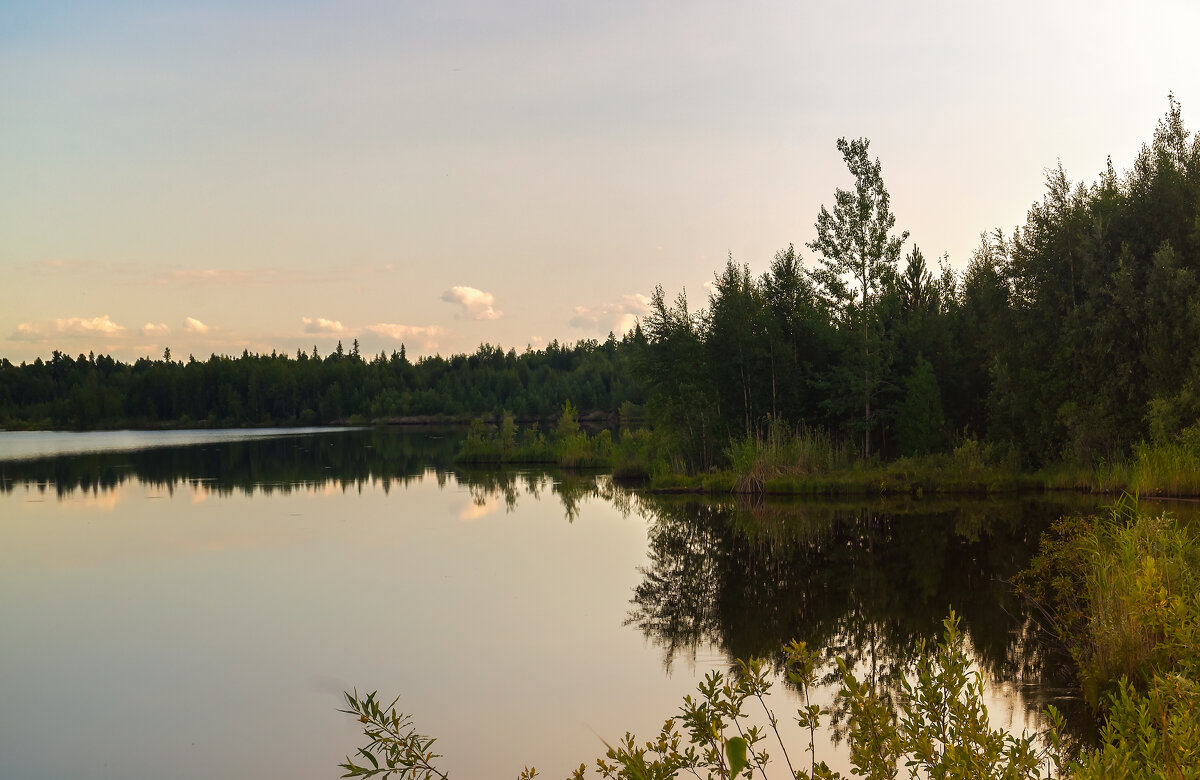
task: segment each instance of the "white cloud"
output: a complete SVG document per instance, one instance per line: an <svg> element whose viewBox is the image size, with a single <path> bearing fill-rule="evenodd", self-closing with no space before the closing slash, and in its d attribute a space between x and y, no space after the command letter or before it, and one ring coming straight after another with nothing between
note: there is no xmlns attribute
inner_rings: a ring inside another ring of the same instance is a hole
<svg viewBox="0 0 1200 780"><path fill-rule="evenodd" d="M622 335L633 329L638 319L649 312L650 297L636 293L622 296L619 300L591 307L575 306L575 315L568 323L573 327L595 331L612 332L617 335Z"/></svg>
<svg viewBox="0 0 1200 780"><path fill-rule="evenodd" d="M485 292L469 286L454 286L442 294L441 299L446 302L459 304L463 310L458 316L476 320L497 320L504 314L494 308L495 299L491 293Z"/></svg>
<svg viewBox="0 0 1200 780"><path fill-rule="evenodd" d="M146 322L141 328L141 335L149 337L153 337L165 335L169 335L171 331L169 327L164 323L158 323Z"/></svg>
<svg viewBox="0 0 1200 780"><path fill-rule="evenodd" d="M335 334L344 332L345 328L340 321L317 317L315 320L308 317L301 317L302 321L305 326L304 331L310 334Z"/></svg>
<svg viewBox="0 0 1200 780"><path fill-rule="evenodd" d="M365 331L397 341L411 342L423 349L432 349L438 347L438 340L445 335L445 330L438 326L412 326L389 323L378 323L366 327Z"/></svg>
<svg viewBox="0 0 1200 780"><path fill-rule="evenodd" d="M55 320L59 332L67 332L82 335L89 335L95 333L101 333L107 335L115 335L125 330L125 328L115 323L106 314L92 319L73 318Z"/></svg>
<svg viewBox="0 0 1200 780"><path fill-rule="evenodd" d="M208 334L211 330L210 326L192 317L186 317L184 323L184 330L189 333L198 334Z"/></svg>
<svg viewBox="0 0 1200 780"><path fill-rule="evenodd" d="M112 321L107 314L91 318L70 317L31 323L19 323L16 330L10 338L14 340L35 341L42 341L52 337L66 338L95 337L99 335L112 337L121 335L125 331L124 327Z"/></svg>

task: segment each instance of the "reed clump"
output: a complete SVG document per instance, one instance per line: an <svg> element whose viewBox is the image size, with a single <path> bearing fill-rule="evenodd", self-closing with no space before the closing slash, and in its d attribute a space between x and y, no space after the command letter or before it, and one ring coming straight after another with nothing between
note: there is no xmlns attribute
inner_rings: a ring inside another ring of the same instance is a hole
<svg viewBox="0 0 1200 780"><path fill-rule="evenodd" d="M1161 433L1136 445L1131 454L1100 459L1090 466L1062 464L1041 472L1041 478L1047 487L1057 489L1079 489L1103 493L1183 497L1200 496L1200 423L1185 428L1176 435L1168 436Z"/></svg>
<svg viewBox="0 0 1200 780"><path fill-rule="evenodd" d="M1200 495L1200 430L1190 427L1178 441L1161 444L1141 444L1136 448L1130 471L1127 490L1134 493L1150 495L1154 494L1170 496L1191 496Z"/></svg>
<svg viewBox="0 0 1200 780"><path fill-rule="evenodd" d="M1043 613L1076 664L1087 699L1095 705L1124 678L1140 685L1159 673L1170 673L1182 667L1196 667L1200 659L1200 646L1193 641L1200 636L1200 539L1165 514L1154 515L1138 511L1136 500L1124 495L1106 516L1062 519L1043 539L1041 552L1015 583L1041 605Z"/></svg>
<svg viewBox="0 0 1200 780"><path fill-rule="evenodd" d="M1103 717L1099 748L1086 756L1073 775L1078 778L1127 777L1192 777L1200 750L1200 721L1195 716L1200 698L1200 538L1166 514L1153 515L1139 511L1136 499L1124 494L1107 515L1062 519L1043 540L1041 552L1015 583L1038 603L1048 624L1074 662L1085 698Z"/></svg>
<svg viewBox="0 0 1200 780"><path fill-rule="evenodd" d="M837 445L826 431L801 425L794 428L780 420L772 420L763 435L749 433L741 439L732 441L728 449L728 456L736 492L765 492L770 483L783 483L810 478L815 475L826 474L835 470L852 467L855 455L848 448Z"/></svg>

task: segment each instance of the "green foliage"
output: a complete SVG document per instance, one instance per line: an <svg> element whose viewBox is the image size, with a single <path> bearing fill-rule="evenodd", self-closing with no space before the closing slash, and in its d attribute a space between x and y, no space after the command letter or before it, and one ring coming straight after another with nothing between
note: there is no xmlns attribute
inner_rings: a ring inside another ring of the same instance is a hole
<svg viewBox="0 0 1200 780"><path fill-rule="evenodd" d="M1134 454L1123 489L1136 494L1142 493L1179 496L1200 494L1200 445L1197 441L1200 425L1192 425L1185 429L1176 437L1169 441L1154 445L1139 443L1134 450Z"/></svg>
<svg viewBox="0 0 1200 780"><path fill-rule="evenodd" d="M728 454L730 468L736 477L736 491L741 492L763 492L769 483L827 473L839 468L846 468L852 464L854 456L848 449L836 447L825 431L802 426L796 429L779 420L770 420L765 437L749 434L730 443Z"/></svg>
<svg viewBox="0 0 1200 780"><path fill-rule="evenodd" d="M517 444L516 442L517 428L513 415L506 411L502 413L501 421L498 433L498 443L502 454L510 454L515 452Z"/></svg>
<svg viewBox="0 0 1200 780"><path fill-rule="evenodd" d="M412 724L410 715L398 711L395 707L399 696L388 705L380 707L374 691L363 698L356 690L352 693L344 693L348 708L338 711L354 716L362 724L367 743L356 751L355 756L366 763L359 764L349 757L338 767L344 770L343 778L357 777L408 780L448 780L448 775L437 768L435 761L442 756L431 751L436 739L418 734ZM518 780L531 780L538 775L536 768L527 766L518 774Z"/></svg>
<svg viewBox="0 0 1200 780"><path fill-rule="evenodd" d="M872 408L889 363L890 351L885 349L879 322L878 301L884 293L894 288L897 262L908 232L891 235L896 220L890 209L890 197L883 183L879 159L872 161L868 154L869 141L863 137L850 142L841 137L837 146L855 180L854 191L837 189L832 214L822 205L816 224L817 238L807 246L821 255L821 266L812 276L825 292L833 310L837 313L845 329L858 342L845 352L846 369L842 374L844 388L849 391L843 405L859 405L863 410L861 425L864 441L863 457L870 458L873 426ZM835 396L828 399L835 404L840 400Z"/></svg>
<svg viewBox="0 0 1200 780"><path fill-rule="evenodd" d="M1101 463L1118 468L1098 482L1104 487L1200 494L1200 459L1175 446L1179 435L1200 420L1200 361L1194 358L1200 339L1200 141L1185 129L1178 104L1171 97L1166 115L1130 171L1121 176L1110 168L1092 186L1072 185L1061 168L1048 174L1045 195L1013 234L987 233L960 278L943 261L940 274L933 274L915 246L902 274L896 268L904 234L893 235L894 219L879 168L863 139L838 143L856 183L817 217L816 267L806 274L793 247L778 253L768 273L757 279L731 258L715 279L707 312L693 313L682 296L670 307L660 289L645 324L645 348L635 366L646 387L648 416L678 438L671 469L694 475L728 466L737 449L716 445L760 431L773 420L824 429L836 440L860 439L863 461L880 449L887 456L935 453L955 438L984 439L1029 467L1065 458L1084 472ZM1160 449L1133 451L1144 438Z"/></svg>
<svg viewBox="0 0 1200 780"><path fill-rule="evenodd" d="M521 430L509 412L502 413L499 428L490 428L480 417L473 420L467 435L462 442L455 460L461 464L554 464L568 468L589 468L610 466L615 455L611 431L605 429L593 434L586 433L580 425L575 407L568 399L563 406L561 415L549 441L535 426Z"/></svg>
<svg viewBox="0 0 1200 780"><path fill-rule="evenodd" d="M579 434L581 430L578 419L578 412L571 400L568 399L564 401L555 431L555 438L560 441L566 441Z"/></svg>
<svg viewBox="0 0 1200 780"><path fill-rule="evenodd" d="M847 663L839 661L840 696L848 703L848 736L853 775L870 778L897 778L901 764L915 777L1023 780L1052 776L1050 769L1064 766L1058 733L1050 733L1045 750L1036 748L1036 735L1015 736L989 728L981 677L972 671L954 613L945 622L944 638L918 665L915 681L904 680L898 713L869 681L859 679ZM679 714L667 720L656 738L641 743L629 732L594 762L595 775L612 780L667 780L685 772L699 778L766 778L776 745L786 765L788 778L840 780L843 776L816 759L812 736L828 710L809 701L808 692L817 679L817 657L801 643L792 642L784 649L787 678L802 690L805 702L795 716L800 726L809 729L812 757L807 768L796 768L778 731L778 719L767 700L772 685L766 665L759 660L739 661L737 673L708 672L694 696L685 696ZM351 708L343 711L360 717L368 744L357 752L372 764L371 769L347 759L345 777L368 776L402 765L410 772L399 777L446 777L432 768L431 739L414 734L406 716L375 706L372 693L364 704L356 694L346 696ZM588 767L583 763L571 777L585 779ZM527 769L521 777L532 777L535 771ZM380 757L385 766L376 769Z"/></svg>
<svg viewBox="0 0 1200 780"><path fill-rule="evenodd" d="M992 446L973 437L965 437L953 450L952 456L955 467L964 471L977 471L988 467L992 453Z"/></svg>
<svg viewBox="0 0 1200 780"><path fill-rule="evenodd" d="M1088 701L1103 708L1105 718L1098 749L1084 756L1074 772L1077 778L1138 777L1196 777L1200 752L1200 723L1195 716L1200 700L1197 678L1200 673L1200 540L1166 516L1140 513L1132 499L1122 498L1108 516L1062 522L1018 583L1043 606L1043 613L1076 663Z"/></svg>
<svg viewBox="0 0 1200 780"><path fill-rule="evenodd" d="M906 394L897 414L896 430L900 451L908 455L921 455L941 449L945 438L945 422L940 392L931 364L919 354L912 371L905 380Z"/></svg>
<svg viewBox="0 0 1200 780"><path fill-rule="evenodd" d="M660 285L651 297L650 310L636 334L634 368L647 391L646 414L670 439L668 456L675 471L686 471L709 468L716 462L716 437L724 427L704 351L705 324L703 319L690 310L686 294L680 293L673 304L669 304Z"/></svg>
<svg viewBox="0 0 1200 780"><path fill-rule="evenodd" d="M441 757L431 749L436 740L416 733L409 715L397 711L395 707L398 697L389 704L381 707L374 691L362 698L356 691L344 694L348 708L340 711L353 716L362 724L367 743L356 751L355 757L366 762L358 765L349 755L339 767L345 770L343 778L359 777L400 778L404 780L432 780L437 777L446 780L447 775L436 768L433 761Z"/></svg>
<svg viewBox="0 0 1200 780"><path fill-rule="evenodd" d="M970 437L964 438L952 453L900 458L886 465L863 464L854 450L835 444L824 430L803 428L793 431L781 421L772 421L764 435L749 435L731 442L726 454L730 467L691 476L668 470L653 473L649 489L662 492L699 491L713 493L920 495L928 493L999 493L1042 488L1042 480L1020 473L1017 453L1011 448L1001 448Z"/></svg>
<svg viewBox="0 0 1200 780"><path fill-rule="evenodd" d="M665 438L663 432L640 428L633 430L623 428L613 447L611 470L614 479L622 480L633 479L647 479L666 473L668 466L665 454L666 448L661 439Z"/></svg>
<svg viewBox="0 0 1200 780"><path fill-rule="evenodd" d="M1200 778L1200 719L1195 716L1200 710L1200 690L1193 675L1188 676L1182 674L1156 675L1143 691L1123 679L1109 701L1108 715L1100 735L1100 748L1086 756L1074 770L1073 776L1078 780L1106 780L1110 778L1129 778L1133 780L1168 778Z"/></svg>
<svg viewBox="0 0 1200 780"><path fill-rule="evenodd" d="M1025 226L1004 245L998 267L1007 288L1009 314L1002 318L1001 337L992 344L994 382L989 399L994 435L1020 444L1028 459L1044 462L1062 454L1085 464L1121 456L1148 433L1144 413L1152 399L1170 399L1194 382L1198 363L1190 359L1200 334L1200 307L1195 306L1196 270L1200 265L1200 234L1194 221L1200 196L1200 144L1183 126L1178 104L1171 97L1167 113L1129 172L1120 177L1109 167L1095 184L1071 186L1061 168L1049 174L1044 199L1029 210Z"/></svg>
<svg viewBox="0 0 1200 780"><path fill-rule="evenodd" d="M1121 677L1142 683L1157 672L1170 672L1182 667L1195 668L1200 656L1196 630L1200 615L1200 544L1195 537L1165 516L1141 515L1130 502L1122 502L1115 508L1112 516L1092 525L1090 533L1077 540L1087 567L1079 600L1085 607L1084 631L1076 638L1075 655L1088 691L1110 689Z"/></svg>
<svg viewBox="0 0 1200 780"><path fill-rule="evenodd" d="M905 704L898 724L896 752L907 757L905 764L932 777L1008 778L1040 777L1043 757L1035 747L1035 735L1017 737L990 729L984 696L982 676L971 671L956 617L952 613L945 623L945 637L937 652L923 655L918 662L915 682L903 681ZM1048 755L1056 765L1062 764L1062 757L1051 750Z"/></svg>

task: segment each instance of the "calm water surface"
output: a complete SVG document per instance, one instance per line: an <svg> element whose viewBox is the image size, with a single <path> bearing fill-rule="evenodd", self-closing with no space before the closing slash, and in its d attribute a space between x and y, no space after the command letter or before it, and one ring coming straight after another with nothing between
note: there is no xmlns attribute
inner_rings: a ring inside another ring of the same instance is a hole
<svg viewBox="0 0 1200 780"><path fill-rule="evenodd" d="M0 431L0 461L42 458L50 456L86 453L133 451L187 445L216 444L267 438L308 435L325 432L329 429L308 428L266 429L132 431L128 430L75 432L69 431Z"/></svg>
<svg viewBox="0 0 1200 780"><path fill-rule="evenodd" d="M1019 730L1054 691L1036 683L1042 662L1027 617L1002 580L1025 564L1046 521L1069 508L1060 500L883 502L715 501L637 496L592 473L453 471L453 434L359 430L247 437L241 433L123 434L119 449L29 452L23 435L0 432L0 549L0 776L27 778L329 778L358 741L357 723L337 712L344 689L397 694L422 731L437 737L443 767L457 777L514 777L527 762L549 777L563 776L627 730L650 737L704 673L750 653L770 657L792 636L854 660L885 683L904 674L922 640L936 635L949 607L961 613L980 669L988 673L992 721ZM786 723L797 699L781 686L774 703ZM819 756L844 769L843 749L818 744ZM799 735L789 732L793 761L805 758ZM818 695L833 704L831 687Z"/></svg>

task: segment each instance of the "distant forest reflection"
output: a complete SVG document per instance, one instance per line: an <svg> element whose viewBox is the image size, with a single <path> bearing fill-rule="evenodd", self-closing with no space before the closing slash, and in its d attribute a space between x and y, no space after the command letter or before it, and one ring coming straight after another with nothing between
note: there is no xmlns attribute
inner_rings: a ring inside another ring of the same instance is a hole
<svg viewBox="0 0 1200 780"><path fill-rule="evenodd" d="M565 518L573 522L586 498L597 498L617 504L625 514L630 512L632 493L615 487L605 474L546 468L519 470L456 468L453 461L462 433L457 429L401 430L374 428L160 447L133 451L79 453L0 462L0 493L11 493L20 485L64 498L76 492L101 493L135 482L170 491L179 485L188 485L221 495L283 494L332 486L343 490L377 483L385 492L430 474L443 485L452 473L456 482L469 490L475 503L482 504L499 499L510 512L524 495L536 501L548 495L560 500Z"/></svg>
<svg viewBox="0 0 1200 780"><path fill-rule="evenodd" d="M378 480L387 491L394 483L403 484L430 469L449 470L459 441L455 431L408 431L400 433L383 428L373 428L163 447L122 452L101 452L63 455L16 461L0 461L0 490L10 492L18 485L34 485L62 496L80 490L90 492L114 489L131 480L168 489L181 482L202 485L218 494L290 492L298 489L336 484L342 488Z"/></svg>

